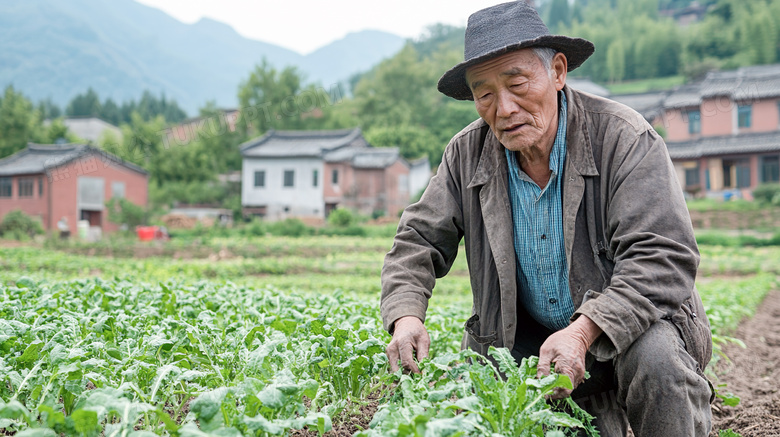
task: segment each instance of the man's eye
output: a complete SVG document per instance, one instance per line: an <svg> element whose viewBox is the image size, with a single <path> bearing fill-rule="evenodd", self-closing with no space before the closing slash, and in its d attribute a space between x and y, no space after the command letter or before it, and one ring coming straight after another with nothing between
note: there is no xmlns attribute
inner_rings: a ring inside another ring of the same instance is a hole
<svg viewBox="0 0 780 437"><path fill-rule="evenodd" d="M492 95L492 93L484 93L486 94L482 94L479 98L480 100L484 100Z"/></svg>

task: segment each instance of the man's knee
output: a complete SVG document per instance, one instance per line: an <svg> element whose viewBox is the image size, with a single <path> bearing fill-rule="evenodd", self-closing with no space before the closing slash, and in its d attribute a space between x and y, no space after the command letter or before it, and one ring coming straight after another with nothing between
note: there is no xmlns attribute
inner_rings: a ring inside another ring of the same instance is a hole
<svg viewBox="0 0 780 437"><path fill-rule="evenodd" d="M622 354L615 359L616 375L619 383L627 382L639 378L649 377L653 380L660 382L665 378L667 383L680 382L681 373L696 373L697 366L696 362L685 349L685 345L676 328L672 323L666 320L660 320L654 324L642 335Z"/></svg>
<svg viewBox="0 0 780 437"><path fill-rule="evenodd" d="M710 422L710 385L699 369L696 361L685 349L685 345L675 326L670 321L660 320L653 325L629 347L629 349L615 359L616 378L618 382L618 399L626 408L629 419L636 432L642 430L636 435L655 435L663 430L684 433L678 435L705 435L709 432Z"/></svg>

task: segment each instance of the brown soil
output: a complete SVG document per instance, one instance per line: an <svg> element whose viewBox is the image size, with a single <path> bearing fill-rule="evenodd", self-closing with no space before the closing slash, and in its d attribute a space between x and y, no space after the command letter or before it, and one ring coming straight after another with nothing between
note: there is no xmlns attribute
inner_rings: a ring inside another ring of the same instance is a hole
<svg viewBox="0 0 780 437"><path fill-rule="evenodd" d="M379 405L378 393L369 396L368 402L358 407L352 404L348 405L342 413L333 419L333 426L332 430L325 433L324 437L346 437L351 436L360 431L368 429L369 424L377 410ZM289 435L292 437L299 437L320 436L316 429L310 429L306 428L301 430L291 430Z"/></svg>
<svg viewBox="0 0 780 437"><path fill-rule="evenodd" d="M720 376L718 382L728 384L724 391L733 393L742 399L737 407L725 407L719 398L713 406L713 431L710 437L717 436L717 430L733 429L744 437L780 437L780 291L775 291L769 295L758 309L755 316L741 325L734 336L744 341L746 348L730 345L723 350L731 360L720 360L717 371Z"/></svg>

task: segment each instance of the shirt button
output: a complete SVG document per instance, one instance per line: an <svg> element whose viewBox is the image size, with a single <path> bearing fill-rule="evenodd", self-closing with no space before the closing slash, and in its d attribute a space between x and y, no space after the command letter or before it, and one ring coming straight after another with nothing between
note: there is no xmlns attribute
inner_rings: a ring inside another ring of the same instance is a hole
<svg viewBox="0 0 780 437"><path fill-rule="evenodd" d="M542 240L546 239L546 234L542 234L541 237Z"/></svg>
<svg viewBox="0 0 780 437"><path fill-rule="evenodd" d="M503 258L505 259L502 259L502 264L506 264L507 263L507 259Z"/></svg>
<svg viewBox="0 0 780 437"><path fill-rule="evenodd" d="M550 304L555 304L557 303L557 299L553 298L550 298L549 301Z"/></svg>

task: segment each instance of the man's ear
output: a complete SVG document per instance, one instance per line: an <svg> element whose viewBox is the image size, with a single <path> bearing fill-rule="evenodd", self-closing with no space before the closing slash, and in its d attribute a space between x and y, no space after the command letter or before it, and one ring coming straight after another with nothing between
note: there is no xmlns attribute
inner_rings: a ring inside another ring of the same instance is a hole
<svg viewBox="0 0 780 437"><path fill-rule="evenodd" d="M552 60L551 67L552 72L556 90L558 91L562 90L566 82L568 62L566 57L563 53L559 52L555 54Z"/></svg>

